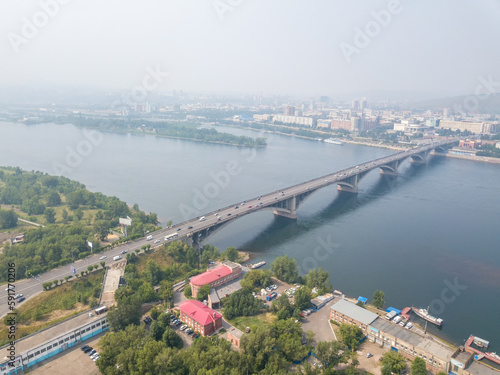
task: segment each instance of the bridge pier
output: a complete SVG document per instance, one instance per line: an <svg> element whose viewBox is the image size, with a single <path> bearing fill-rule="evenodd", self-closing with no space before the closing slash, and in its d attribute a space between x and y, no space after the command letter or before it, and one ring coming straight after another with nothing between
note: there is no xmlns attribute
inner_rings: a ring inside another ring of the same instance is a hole
<svg viewBox="0 0 500 375"><path fill-rule="evenodd" d="M358 175L354 175L342 181L338 182L337 189L338 191L345 192L353 194L357 194L358 192Z"/></svg>
<svg viewBox="0 0 500 375"><path fill-rule="evenodd" d="M398 169L400 162L401 161L397 160L390 163L385 164L380 166L380 174L382 175L396 177L398 176Z"/></svg>
<svg viewBox="0 0 500 375"><path fill-rule="evenodd" d="M415 165L419 165L426 164L427 162L427 158L431 150L427 150L427 151L411 155L410 158L410 163Z"/></svg>
<svg viewBox="0 0 500 375"><path fill-rule="evenodd" d="M273 211L274 215L278 216L282 216L293 220L297 219L297 214L295 210L294 211L278 208Z"/></svg>
<svg viewBox="0 0 500 375"><path fill-rule="evenodd" d="M297 215L296 211L297 207L297 200L296 196L292 196L292 197L284 201L283 202L283 207L276 207L274 211L274 215L278 216L282 216L291 219L297 219Z"/></svg>

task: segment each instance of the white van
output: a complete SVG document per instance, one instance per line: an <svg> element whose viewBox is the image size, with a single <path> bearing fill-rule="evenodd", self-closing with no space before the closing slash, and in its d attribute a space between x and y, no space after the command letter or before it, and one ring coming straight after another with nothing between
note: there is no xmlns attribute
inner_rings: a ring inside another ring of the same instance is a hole
<svg viewBox="0 0 500 375"><path fill-rule="evenodd" d="M153 238L152 234L151 236L150 234L149 237L148 235L146 239L148 240L152 240Z"/></svg>
<svg viewBox="0 0 500 375"><path fill-rule="evenodd" d="M118 256L113 257L113 260L116 261L121 259L121 256L116 255Z"/></svg>
<svg viewBox="0 0 500 375"><path fill-rule="evenodd" d="M206 220L205 216L203 216L198 220L201 221L205 221Z"/></svg>

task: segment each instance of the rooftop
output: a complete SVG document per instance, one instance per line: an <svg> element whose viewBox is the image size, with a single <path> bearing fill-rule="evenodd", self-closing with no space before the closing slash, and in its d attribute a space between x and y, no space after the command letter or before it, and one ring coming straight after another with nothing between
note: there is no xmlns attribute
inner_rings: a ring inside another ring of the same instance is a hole
<svg viewBox="0 0 500 375"><path fill-rule="evenodd" d="M380 318L371 323L371 326L383 332L391 335L415 347L425 351L443 360L449 361L455 350L429 337L425 337L412 331L390 322L384 319Z"/></svg>
<svg viewBox="0 0 500 375"><path fill-rule="evenodd" d="M207 271L199 275L195 276L191 278L190 283L197 286L202 286L213 282L223 277L230 275L232 272L231 268L225 265L223 265Z"/></svg>
<svg viewBox="0 0 500 375"><path fill-rule="evenodd" d="M198 323L203 326L213 323L215 320L223 318L221 314L213 310L201 302L194 300L188 300L181 303L179 307L180 311L189 316Z"/></svg>
<svg viewBox="0 0 500 375"><path fill-rule="evenodd" d="M341 299L330 308L357 321L367 325L371 324L379 316L374 313L356 305L344 299Z"/></svg>

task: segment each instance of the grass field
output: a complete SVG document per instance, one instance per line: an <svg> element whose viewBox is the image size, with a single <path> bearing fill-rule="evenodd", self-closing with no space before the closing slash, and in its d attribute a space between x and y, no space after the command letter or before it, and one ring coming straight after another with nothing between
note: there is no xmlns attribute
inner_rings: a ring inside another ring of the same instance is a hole
<svg viewBox="0 0 500 375"><path fill-rule="evenodd" d="M244 332L246 327L250 327L251 330L254 330L258 326L263 325L268 325L272 323L276 318L273 314L269 313L265 313L252 316L248 316L236 317L231 320L227 321L243 332Z"/></svg>
<svg viewBox="0 0 500 375"><path fill-rule="evenodd" d="M98 270L87 276L68 282L49 291L45 291L32 298L20 305L17 318L17 331L16 336L18 339L53 325L89 308L89 303L92 298L98 297L101 290L104 273L104 270ZM7 328L3 320L0 324L0 345L7 343Z"/></svg>

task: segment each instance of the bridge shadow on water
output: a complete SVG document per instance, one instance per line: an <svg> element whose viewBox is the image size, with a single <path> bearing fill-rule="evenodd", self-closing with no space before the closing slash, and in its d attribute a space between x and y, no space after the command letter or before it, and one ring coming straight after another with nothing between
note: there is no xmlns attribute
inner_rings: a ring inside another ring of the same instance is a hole
<svg viewBox="0 0 500 375"><path fill-rule="evenodd" d="M378 178L372 185L365 189L362 188L364 180L360 182L360 192L356 194L337 192L337 196L323 208L312 216L301 218L301 207L308 205L307 200L298 210L298 220L292 220L276 215L271 224L262 231L256 234L254 238L240 246L239 250L254 253L264 252L267 248L281 245L285 242L291 241L325 224L332 224L341 217L355 210L362 208L399 189L406 184L414 182L416 178L424 177L424 172L430 168L434 168L444 163L444 158L438 157L431 157L427 164L419 165L412 165L406 168L400 169L400 175L397 177L392 177L381 175Z"/></svg>

